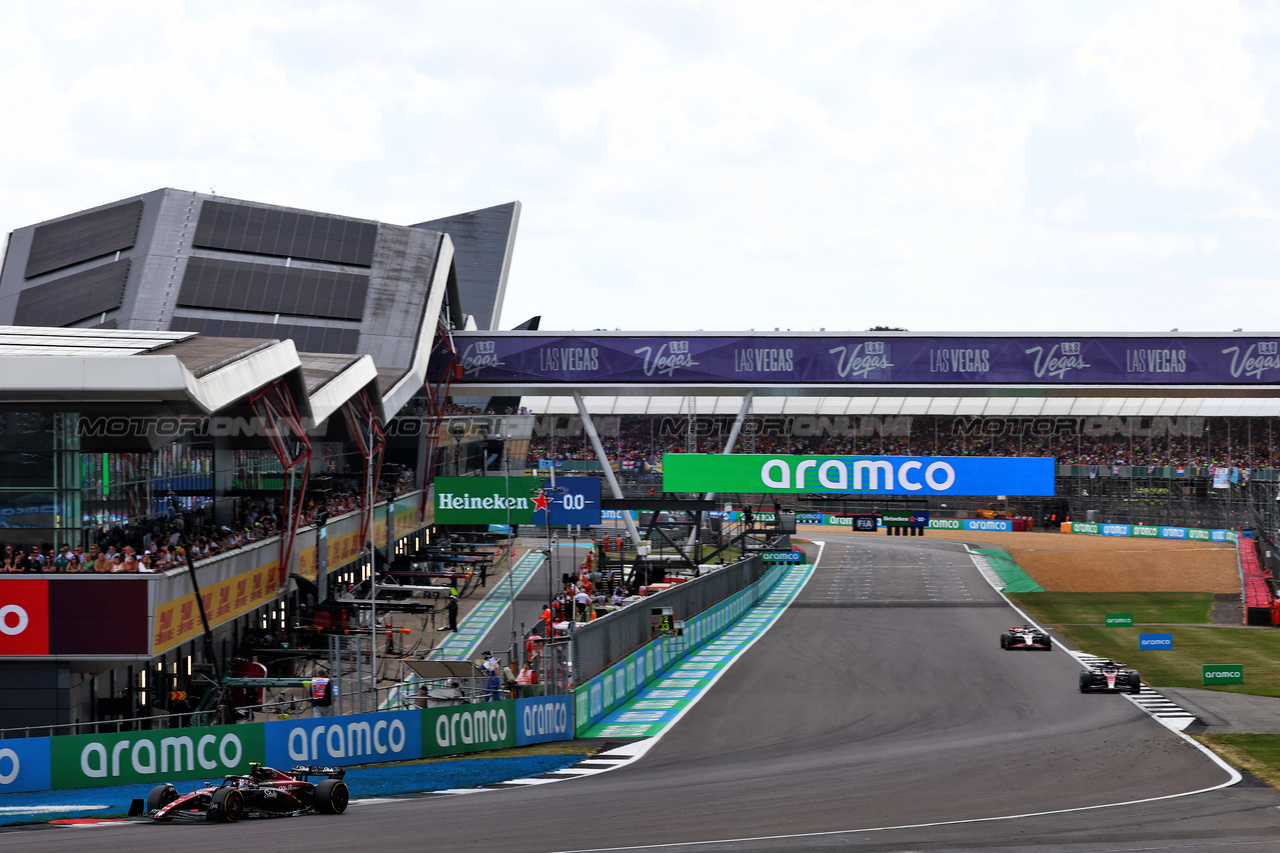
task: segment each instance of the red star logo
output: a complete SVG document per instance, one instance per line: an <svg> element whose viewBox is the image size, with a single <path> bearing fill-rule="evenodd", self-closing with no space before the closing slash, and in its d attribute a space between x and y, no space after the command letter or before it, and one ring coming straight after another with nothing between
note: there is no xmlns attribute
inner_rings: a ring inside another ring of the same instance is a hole
<svg viewBox="0 0 1280 853"><path fill-rule="evenodd" d="M548 511L550 503L550 501L546 494L541 492L534 498L535 512L539 510Z"/></svg>

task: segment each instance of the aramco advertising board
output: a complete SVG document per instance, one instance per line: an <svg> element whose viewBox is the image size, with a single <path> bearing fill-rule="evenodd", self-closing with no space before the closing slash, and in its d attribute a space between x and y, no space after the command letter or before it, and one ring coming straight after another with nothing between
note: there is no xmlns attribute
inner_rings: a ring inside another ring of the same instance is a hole
<svg viewBox="0 0 1280 853"><path fill-rule="evenodd" d="M663 490L673 492L770 493L851 493L889 495L992 495L1053 496L1054 492L1054 459L1043 458L868 456L818 456L743 454L666 454L663 458Z"/></svg>

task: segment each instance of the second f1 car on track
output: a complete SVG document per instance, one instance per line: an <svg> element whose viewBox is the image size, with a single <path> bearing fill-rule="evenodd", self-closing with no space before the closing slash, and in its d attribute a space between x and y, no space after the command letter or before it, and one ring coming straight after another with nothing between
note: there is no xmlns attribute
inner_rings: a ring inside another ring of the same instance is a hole
<svg viewBox="0 0 1280 853"><path fill-rule="evenodd" d="M1001 634L1000 641L1001 648L1005 650L1019 650L1023 649L1038 650L1052 650L1052 639L1048 633L1038 628L1028 625L1009 628L1006 632Z"/></svg>
<svg viewBox="0 0 1280 853"><path fill-rule="evenodd" d="M1104 692L1124 692L1137 695L1141 689L1141 679L1138 671L1126 668L1126 663L1110 660L1102 660L1088 665L1090 667L1079 674L1079 688L1081 693Z"/></svg>
<svg viewBox="0 0 1280 853"><path fill-rule="evenodd" d="M345 771L337 768L307 765L294 767L288 774L256 763L247 775L226 776L219 784L206 784L187 794L180 794L174 785L166 783L152 788L146 801L135 799L130 807L130 816L161 821L183 820L233 823L247 817L285 817L312 813L341 814L348 807L349 793L343 778ZM308 779L312 776L327 776L314 784Z"/></svg>

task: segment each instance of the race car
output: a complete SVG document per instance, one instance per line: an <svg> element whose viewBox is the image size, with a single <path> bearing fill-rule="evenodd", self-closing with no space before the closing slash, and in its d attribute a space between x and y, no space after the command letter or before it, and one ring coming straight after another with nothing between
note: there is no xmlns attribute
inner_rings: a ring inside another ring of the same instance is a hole
<svg viewBox="0 0 1280 853"><path fill-rule="evenodd" d="M234 822L247 817L286 817L313 813L340 814L346 810L349 800L349 792L343 779L345 771L337 768L308 765L295 766L288 774L259 764L250 764L250 774L225 776L220 784L208 784L182 795L172 783L155 786L144 801L140 798L132 800L129 817L165 822L174 820ZM327 776L315 784L308 780L313 776Z"/></svg>
<svg viewBox="0 0 1280 853"><path fill-rule="evenodd" d="M1000 645L1003 650L1024 649L1038 650L1052 650L1052 639L1048 633L1034 626L1024 625L1010 628L1000 636Z"/></svg>
<svg viewBox="0 0 1280 853"><path fill-rule="evenodd" d="M1126 668L1126 663L1110 660L1103 660L1089 664L1090 668L1081 672L1079 676L1079 688L1081 693L1104 692L1126 692L1137 695L1141 689L1141 679L1138 671Z"/></svg>

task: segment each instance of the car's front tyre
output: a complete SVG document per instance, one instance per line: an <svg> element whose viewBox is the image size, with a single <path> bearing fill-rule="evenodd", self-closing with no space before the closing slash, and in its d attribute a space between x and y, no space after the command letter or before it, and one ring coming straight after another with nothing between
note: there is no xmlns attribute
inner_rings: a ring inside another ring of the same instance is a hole
<svg viewBox="0 0 1280 853"><path fill-rule="evenodd" d="M147 812L155 812L177 799L179 795L177 790L171 783L167 783L153 787L147 798L146 805Z"/></svg>
<svg viewBox="0 0 1280 853"><path fill-rule="evenodd" d="M236 823L245 813L245 803L244 796L240 790L223 786L213 794L208 816L219 822L230 823Z"/></svg>

